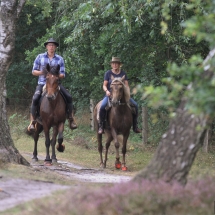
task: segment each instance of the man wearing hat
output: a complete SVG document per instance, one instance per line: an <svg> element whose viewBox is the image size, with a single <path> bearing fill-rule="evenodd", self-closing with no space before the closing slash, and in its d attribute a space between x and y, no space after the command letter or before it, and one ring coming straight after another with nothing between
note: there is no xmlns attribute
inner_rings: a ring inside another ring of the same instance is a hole
<svg viewBox="0 0 215 215"><path fill-rule="evenodd" d="M31 122L27 130L31 132L35 130L36 117L36 113L39 102L42 92L43 87L46 83L46 78L43 74L43 68L45 68L47 64L50 64L50 66L60 65L60 76L59 76L62 80L65 76L65 68L64 59L59 55L55 53L56 48L60 45L53 38L50 38L46 43L45 41L44 45L47 50L47 52L38 55L35 60L33 66L32 73L34 76L38 76L38 84L36 88L35 92L33 96L32 101L30 112L30 116ZM68 110L69 114L69 125L71 129L75 129L78 127L77 126L72 115L72 107L73 109L72 101L72 97L66 89L61 85L60 86L60 91L62 92L65 97L67 101Z"/></svg>
<svg viewBox="0 0 215 215"><path fill-rule="evenodd" d="M118 77L122 78L121 77L125 76L125 82L124 82L127 87L129 87L127 75L124 71L121 70L122 63L119 57L112 57L111 63L111 67L112 69L107 71L104 76L103 89L105 93L105 95L102 101L99 113L99 128L98 133L101 134L104 132L104 124L106 112L105 106L106 108L108 101L108 97L111 95L110 90L110 86L112 81L111 76L115 77L114 78ZM131 98L130 97L130 102L135 105L136 114L133 114L133 131L136 133L141 133L141 131L138 127L137 119L138 117L138 106L136 102Z"/></svg>

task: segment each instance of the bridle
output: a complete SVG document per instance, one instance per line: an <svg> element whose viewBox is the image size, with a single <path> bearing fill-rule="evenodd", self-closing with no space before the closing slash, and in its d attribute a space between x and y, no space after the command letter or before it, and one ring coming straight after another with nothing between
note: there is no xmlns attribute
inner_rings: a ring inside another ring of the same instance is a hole
<svg viewBox="0 0 215 215"><path fill-rule="evenodd" d="M54 90L54 92L50 97L50 95L46 93L46 98L47 96L48 100L55 100L56 99L58 94L60 90L60 86L58 84L57 86ZM51 76L51 78L54 78L57 77L52 74L50 74Z"/></svg>
<svg viewBox="0 0 215 215"><path fill-rule="evenodd" d="M126 105L128 103L121 103L120 99L121 101L121 98L120 98L115 102L113 104L112 98L111 100L112 95L112 91L111 93L110 100L111 105L114 106ZM119 85L120 87L120 84L123 88L125 86L123 82L120 80L116 78L116 79L113 80L110 86L115 85ZM116 81L119 82L121 83L116 83Z"/></svg>

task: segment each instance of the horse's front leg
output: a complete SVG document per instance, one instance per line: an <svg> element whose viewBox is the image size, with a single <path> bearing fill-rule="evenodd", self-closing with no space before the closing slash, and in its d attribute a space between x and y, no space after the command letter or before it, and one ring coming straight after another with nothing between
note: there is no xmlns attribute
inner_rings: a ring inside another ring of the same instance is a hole
<svg viewBox="0 0 215 215"><path fill-rule="evenodd" d="M58 128L58 143L57 147L56 147L59 152L63 152L65 149L65 145L61 143L63 143L63 135L64 127L64 123L61 123Z"/></svg>
<svg viewBox="0 0 215 215"><path fill-rule="evenodd" d="M46 155L45 164L47 164L47 165L51 164L52 160L51 161L49 152L50 144L50 139L49 128L46 126L44 126L45 140L46 151Z"/></svg>
<svg viewBox="0 0 215 215"><path fill-rule="evenodd" d="M57 126L54 126L53 129L52 140L51 140L52 154L51 159L52 157L52 162L56 163L57 161L56 155L55 151L56 139L58 132Z"/></svg>
<svg viewBox="0 0 215 215"><path fill-rule="evenodd" d="M115 129L112 128L111 131L113 138L115 146L116 154L115 168L120 169L121 167L120 157L119 153L119 149L120 145L118 139L117 134L115 130Z"/></svg>
<svg viewBox="0 0 215 215"><path fill-rule="evenodd" d="M122 165L121 169L124 171L128 170L127 169L125 159L125 157L127 149L127 142L129 135L130 131L126 132L123 136L123 141L122 152L123 156L122 161Z"/></svg>

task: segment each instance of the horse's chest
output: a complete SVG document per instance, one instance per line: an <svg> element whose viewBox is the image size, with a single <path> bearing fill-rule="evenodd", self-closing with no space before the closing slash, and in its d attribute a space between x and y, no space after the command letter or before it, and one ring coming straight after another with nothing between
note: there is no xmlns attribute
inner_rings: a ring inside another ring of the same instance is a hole
<svg viewBox="0 0 215 215"><path fill-rule="evenodd" d="M59 108L56 106L51 105L51 104L47 103L47 104L42 107L41 106L40 113L41 117L43 121L48 124L52 124L56 125L60 123L61 122L65 122L66 118L65 108L64 107Z"/></svg>
<svg viewBox="0 0 215 215"><path fill-rule="evenodd" d="M130 109L125 109L125 108L123 109L117 109L110 111L109 119L110 127L113 127L120 131L126 130L131 128L132 122L132 115Z"/></svg>

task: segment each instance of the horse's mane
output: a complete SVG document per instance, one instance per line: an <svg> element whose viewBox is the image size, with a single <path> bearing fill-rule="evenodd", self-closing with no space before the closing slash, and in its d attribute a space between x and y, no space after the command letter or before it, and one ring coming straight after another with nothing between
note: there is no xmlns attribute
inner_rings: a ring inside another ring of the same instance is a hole
<svg viewBox="0 0 215 215"><path fill-rule="evenodd" d="M130 99L130 91L129 87L126 86L123 81L125 79L120 77L115 77L111 83L111 84L118 81L119 82L123 85L123 88L125 97L125 101L128 103Z"/></svg>

